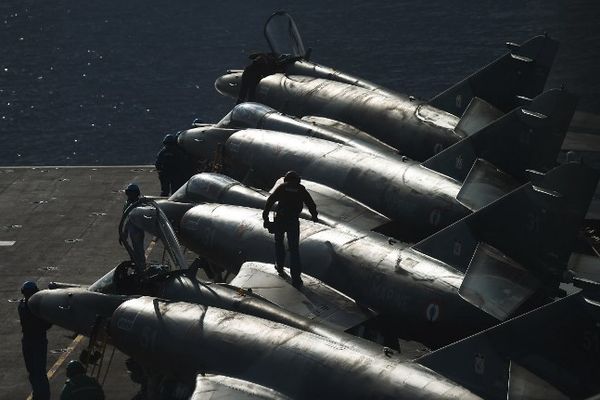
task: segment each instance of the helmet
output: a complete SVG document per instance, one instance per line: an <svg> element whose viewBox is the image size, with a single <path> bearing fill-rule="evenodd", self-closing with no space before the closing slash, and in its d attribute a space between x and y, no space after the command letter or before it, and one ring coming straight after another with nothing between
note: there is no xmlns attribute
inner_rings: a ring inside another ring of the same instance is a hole
<svg viewBox="0 0 600 400"><path fill-rule="evenodd" d="M163 139L163 144L165 145L172 144L176 144L177 142L177 136L174 134L167 134Z"/></svg>
<svg viewBox="0 0 600 400"><path fill-rule="evenodd" d="M289 171L285 174L284 178L284 182L287 182L299 184L301 179L299 175L296 171Z"/></svg>
<svg viewBox="0 0 600 400"><path fill-rule="evenodd" d="M130 183L125 190L125 193L131 193L140 194L140 190L138 185L134 183Z"/></svg>
<svg viewBox="0 0 600 400"><path fill-rule="evenodd" d="M21 288L21 293L25 295L25 294L29 293L32 294L38 291L38 288L36 283L32 281L28 281L24 282Z"/></svg>
<svg viewBox="0 0 600 400"><path fill-rule="evenodd" d="M86 370L84 366L80 361L76 360L71 360L67 365L66 369L66 373L67 377L71 378L74 376L81 374L85 374Z"/></svg>

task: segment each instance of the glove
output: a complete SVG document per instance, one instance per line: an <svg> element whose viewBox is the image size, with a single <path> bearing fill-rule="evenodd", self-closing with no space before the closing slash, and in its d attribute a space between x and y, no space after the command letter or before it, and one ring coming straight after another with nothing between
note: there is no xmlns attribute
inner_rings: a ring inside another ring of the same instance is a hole
<svg viewBox="0 0 600 400"><path fill-rule="evenodd" d="M269 233L275 233L275 222L272 222L268 220L265 220L263 224L263 227L268 230Z"/></svg>
<svg viewBox="0 0 600 400"><path fill-rule="evenodd" d="M312 221L315 222L319 222L318 218L318 214L314 214L312 217Z"/></svg>

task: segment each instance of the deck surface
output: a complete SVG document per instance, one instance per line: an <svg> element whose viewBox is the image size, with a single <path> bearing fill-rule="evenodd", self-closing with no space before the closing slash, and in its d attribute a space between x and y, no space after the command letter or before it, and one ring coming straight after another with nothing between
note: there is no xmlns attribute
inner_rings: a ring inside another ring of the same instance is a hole
<svg viewBox="0 0 600 400"><path fill-rule="evenodd" d="M136 182L141 188L142 194L159 195L158 178L152 166L126 166L122 167L24 167L0 168L0 288L2 297L0 313L3 322L0 326L0 356L3 361L0 367L0 400L26 399L31 392L21 353L21 331L17 311L17 302L21 298L20 287L25 280L35 280L40 288L45 288L50 281L90 284L121 261L127 258L127 254L117 241L117 229L124 201L123 190L129 182ZM79 339L70 354L64 351L73 345L73 334L57 326L48 331L48 366L53 399L58 399L65 380L64 367L69 360L77 357L88 342L87 338ZM128 378L124 365L125 357L117 351L104 386L107 399L130 399L138 389ZM112 349L108 348L106 362Z"/></svg>

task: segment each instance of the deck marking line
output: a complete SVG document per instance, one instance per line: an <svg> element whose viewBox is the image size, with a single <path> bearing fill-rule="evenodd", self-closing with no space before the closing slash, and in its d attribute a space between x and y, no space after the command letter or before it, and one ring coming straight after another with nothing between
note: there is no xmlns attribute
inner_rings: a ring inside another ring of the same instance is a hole
<svg viewBox="0 0 600 400"><path fill-rule="evenodd" d="M61 354L61 355L50 369L48 370L47 375L49 382L53 378L55 374L64 362L70 355L80 342L84 339L83 335L79 334L70 344L65 352ZM30 393L26 400L32 400L32 393Z"/></svg>

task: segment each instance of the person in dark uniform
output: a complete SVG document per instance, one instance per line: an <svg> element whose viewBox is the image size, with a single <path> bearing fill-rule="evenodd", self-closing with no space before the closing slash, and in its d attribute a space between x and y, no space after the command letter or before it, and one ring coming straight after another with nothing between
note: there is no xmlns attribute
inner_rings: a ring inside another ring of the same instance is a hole
<svg viewBox="0 0 600 400"><path fill-rule="evenodd" d="M67 365L66 372L67 378L68 378L61 392L60 400L104 400L105 398L103 390L101 386L95 378L87 376L85 368L82 363L77 360L71 360Z"/></svg>
<svg viewBox="0 0 600 400"><path fill-rule="evenodd" d="M29 379L32 389L32 396L33 400L46 400L50 399L50 389L46 371L47 355L47 341L46 332L51 326L51 324L39 318L32 313L29 308L28 303L29 298L38 291L37 285L31 281L27 281L22 286L21 291L24 297L19 303L18 310L23 335L22 340L22 350L26 368L29 375Z"/></svg>
<svg viewBox="0 0 600 400"><path fill-rule="evenodd" d="M265 227L273 232L275 237L276 264L276 268L279 274L283 274L283 268L285 261L285 249L283 241L284 235L287 235L288 247L290 255L290 267L293 286L297 288L302 287L301 272L301 265L299 251L299 216L305 204L312 216L313 221L318 222L318 215L315 203L310 195L303 185L300 184L300 176L294 171L288 171L285 176L283 181L268 198L262 215ZM272 225L269 220L269 213L275 202L278 202L275 219Z"/></svg>
<svg viewBox="0 0 600 400"><path fill-rule="evenodd" d="M133 252L135 266L137 272L141 273L145 267L146 262L145 257L144 239L145 235L142 229L132 224L128 221L124 229L130 239ZM139 200L141 196L139 186L134 183L130 183L125 190L126 197L126 201L123 207L123 212L133 203ZM123 237L119 239L123 241L127 240L127 237Z"/></svg>
<svg viewBox="0 0 600 400"><path fill-rule="evenodd" d="M196 168L190 156L182 149L177 145L177 136L173 134L167 134L163 140L163 147L157 155L155 162L155 166L157 170L161 187L161 196L169 196L178 190L190 177L196 173Z"/></svg>
<svg viewBox="0 0 600 400"><path fill-rule="evenodd" d="M283 65L279 63L275 55L271 53L255 53L248 56L252 61L244 70L241 79L240 90L236 105L246 101L254 101L256 88L261 79L267 76L284 71Z"/></svg>

